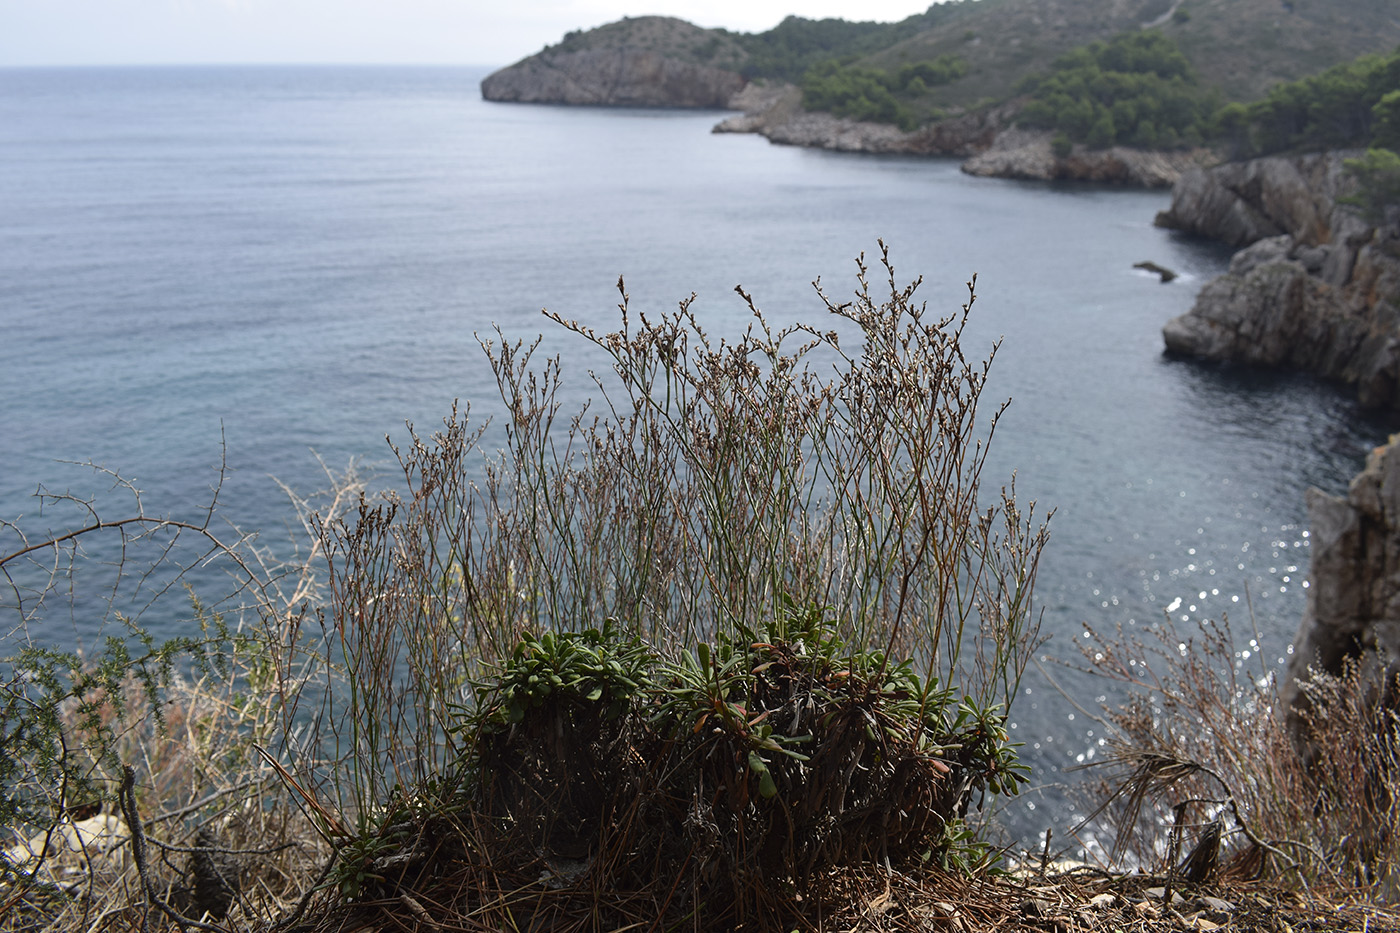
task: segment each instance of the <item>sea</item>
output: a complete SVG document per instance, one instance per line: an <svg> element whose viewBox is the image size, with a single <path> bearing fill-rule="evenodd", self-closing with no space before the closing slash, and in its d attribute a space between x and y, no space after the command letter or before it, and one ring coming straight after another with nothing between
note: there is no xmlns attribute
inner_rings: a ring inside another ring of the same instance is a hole
<svg viewBox="0 0 1400 933"><path fill-rule="evenodd" d="M775 322L823 320L814 281L839 301L855 291L856 258L887 244L900 281L923 277L920 292L933 311L957 311L975 274L977 298L963 347L974 355L997 349L987 397L1012 401L996 433L985 482L991 490L1015 476L1017 494L1055 512L1036 592L1047 639L1011 710L1012 734L1035 773L1030 791L998 806L1012 838L1062 837L1083 809L1075 766L1101 757L1105 732L1096 715L1125 701L1123 688L1076 671L1086 632L1231 617L1241 660L1277 670L1285 661L1306 599L1309 543L1304 491L1340 492L1400 421L1361 409L1345 388L1302 376L1166 358L1160 327L1189 308L1201 286L1228 266L1227 250L1153 226L1168 192L967 177L956 160L850 154L773 145L758 136L711 133L724 113L485 103L478 87L488 68L363 67L0 68L0 520L0 550L84 523L87 505L107 519L131 513L135 488L146 512L198 522L217 488L220 520L275 542L300 528L288 492L309 496L350 465L392 479L392 450L412 424L431 431L460 399L478 421L500 410L481 339L543 339L561 357L573 403L589 399L591 357L541 314L543 308L602 330L618 324L617 279L624 276L633 310L664 312L694 293L693 311L713 335L737 334L750 315L733 288L741 285ZM14 633L12 595L0 632L80 647L100 637L96 615L57 612L40 632ZM1133 266L1143 260L1177 271L1170 284ZM174 624L152 608L146 621L163 637Z"/></svg>

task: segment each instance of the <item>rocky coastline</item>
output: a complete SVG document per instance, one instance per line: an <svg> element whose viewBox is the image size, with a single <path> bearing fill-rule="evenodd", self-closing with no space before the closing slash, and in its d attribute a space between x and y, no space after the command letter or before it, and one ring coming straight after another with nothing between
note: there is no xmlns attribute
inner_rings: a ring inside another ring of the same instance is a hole
<svg viewBox="0 0 1400 933"><path fill-rule="evenodd" d="M1190 311L1168 322L1162 331L1168 353L1206 360L1298 369L1353 385L1363 404L1400 410L1400 229L1370 224L1343 200L1354 191L1344 163L1355 152L1331 152L1255 159L1185 172L1174 188L1171 207L1157 216L1158 225L1237 246L1227 273L1204 286ZM1307 496L1311 540L1310 581L1305 611L1281 687L1280 700L1291 736L1305 757L1314 754L1308 743L1309 681L1316 677L1354 678L1368 704L1391 704L1400 669L1400 434L1372 454L1342 498L1309 488Z"/></svg>
<svg viewBox="0 0 1400 933"><path fill-rule="evenodd" d="M976 176L1048 181L1059 180L1085 181L1148 188L1172 187L1185 170L1199 164L1208 154L1202 151L1149 151L1117 146L1097 151L1078 144L1066 155L1055 154L1050 131L1021 129L1014 124L1019 105L1014 103L958 115L906 133L893 125L858 121L802 109L800 89L790 85L767 87L751 84L730 101L731 108L744 111L715 125L714 132L757 133L774 143L852 152L963 158L962 170Z"/></svg>
<svg viewBox="0 0 1400 933"><path fill-rule="evenodd" d="M1190 311L1168 322L1162 331L1168 353L1208 360L1300 369L1353 385L1364 405L1400 409L1400 230L1368 224L1357 211L1340 202L1352 185L1342 163L1357 153L1333 152L1261 159L1187 171L1174 188L1171 208L1157 216L1158 225L1244 247L1233 258L1228 273L1205 285Z"/></svg>
<svg viewBox="0 0 1400 933"><path fill-rule="evenodd" d="M1201 162L1206 153L1149 151L1117 146L1097 151L1078 144L1067 154L1055 154L1051 132L1016 128L1017 102L959 114L909 132L888 124L861 121L803 109L801 90L791 84L750 82L737 72L687 57L624 44L606 47L549 49L489 75L481 84L482 97L488 101L596 106L668 107L739 110L713 127L716 133L756 133L774 143L847 152L961 158L963 170L977 176L1033 180L1074 180L1150 188L1172 187L1185 170Z"/></svg>

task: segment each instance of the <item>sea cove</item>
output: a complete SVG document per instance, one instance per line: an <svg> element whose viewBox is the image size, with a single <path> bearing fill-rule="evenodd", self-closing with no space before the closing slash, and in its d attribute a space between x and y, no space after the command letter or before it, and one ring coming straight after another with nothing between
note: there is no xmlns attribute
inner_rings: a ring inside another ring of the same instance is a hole
<svg viewBox="0 0 1400 933"><path fill-rule="evenodd" d="M930 307L955 312L977 274L970 350L983 353L1001 339L988 397L1014 399L995 440L989 485L1015 474L1019 494L1056 510L1038 590L1050 657L1073 659L1084 628L1229 613L1246 629L1251 600L1265 657L1282 658L1298 621L1308 560L1303 491L1312 484L1337 493L1395 423L1360 411L1346 391L1302 377L1243 372L1164 359L1160 331L1229 260L1223 250L1151 226L1166 193L969 178L953 160L860 156L774 146L759 137L710 134L721 113L516 106L482 102L479 69L302 68L0 70L0 322L0 427L0 517L34 512L35 485L101 492L105 485L61 460L102 463L136 479L155 509L180 512L206 500L227 442L226 513L271 538L292 516L275 479L306 492L324 482L313 450L334 468L355 457L386 463L385 433L402 440L404 419L430 427L461 398L482 418L499 403L476 338L547 336L580 406L593 389L585 371L600 364L538 314L542 306L600 329L617 325L615 279L625 276L635 309L666 309L695 291L695 313L715 336L741 331L749 316L732 289L741 284L774 320L814 319L821 309L809 282L838 297L854 289L854 257L887 241L900 277L922 276ZM1057 781L1061 768L1093 753L1096 729L1033 673L1012 719L1038 780ZM1054 788L1019 801L1008 822L1029 838L1045 828L1032 806L1067 806ZM1050 670L1086 709L1116 699L1077 672ZM1132 265L1146 259L1182 273L1169 286ZM80 619L54 639L93 636Z"/></svg>

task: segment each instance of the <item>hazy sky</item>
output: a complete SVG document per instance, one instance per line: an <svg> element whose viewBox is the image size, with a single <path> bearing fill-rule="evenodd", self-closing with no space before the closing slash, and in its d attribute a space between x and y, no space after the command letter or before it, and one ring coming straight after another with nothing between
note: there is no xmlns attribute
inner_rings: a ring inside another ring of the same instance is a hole
<svg viewBox="0 0 1400 933"><path fill-rule="evenodd" d="M430 63L504 65L557 41L570 29L594 27L627 15L662 14L678 16L704 26L721 26L745 32L768 29L790 13L816 18L835 15L851 19L896 20L926 9L930 0L0 0L0 66L98 64L237 63Z"/></svg>

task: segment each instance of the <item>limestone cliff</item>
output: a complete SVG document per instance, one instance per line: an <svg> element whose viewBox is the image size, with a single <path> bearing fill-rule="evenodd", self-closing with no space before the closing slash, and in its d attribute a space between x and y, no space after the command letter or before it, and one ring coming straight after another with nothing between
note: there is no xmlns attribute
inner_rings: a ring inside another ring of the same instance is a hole
<svg viewBox="0 0 1400 933"><path fill-rule="evenodd" d="M586 33L570 35L564 42L489 75L481 84L482 97L491 101L649 107L727 108L730 100L747 82L736 70L746 54L732 41L679 19L653 16L626 19Z"/></svg>
<svg viewBox="0 0 1400 933"><path fill-rule="evenodd" d="M1206 359L1302 369L1355 385L1363 403L1400 409L1400 230L1372 227L1339 201L1349 183L1342 163L1350 152L1274 157L1186 172L1174 188L1171 208L1157 217L1157 224L1247 247L1235 255L1228 273L1204 287L1190 312L1166 323L1163 333L1167 351Z"/></svg>
<svg viewBox="0 0 1400 933"><path fill-rule="evenodd" d="M1307 708L1306 691L1300 688L1316 672L1340 676L1346 663L1359 664L1363 684L1374 699L1390 688L1400 670L1400 450L1400 435L1370 454L1365 469L1352 482L1345 499L1310 489L1307 499L1311 531L1310 584L1304 617L1294 641L1294 648L1280 698L1293 736L1301 738L1301 724Z"/></svg>

